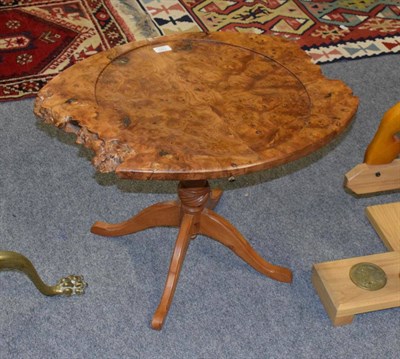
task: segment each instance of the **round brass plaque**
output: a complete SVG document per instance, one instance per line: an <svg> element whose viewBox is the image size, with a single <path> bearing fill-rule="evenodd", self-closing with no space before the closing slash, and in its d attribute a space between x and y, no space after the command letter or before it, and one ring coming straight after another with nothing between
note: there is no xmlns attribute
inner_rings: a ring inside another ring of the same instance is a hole
<svg viewBox="0 0 400 359"><path fill-rule="evenodd" d="M372 263L363 262L355 265L350 269L350 277L354 284L363 289L373 291L378 290L382 288L386 285L387 281L387 277L385 272L378 266Z"/></svg>

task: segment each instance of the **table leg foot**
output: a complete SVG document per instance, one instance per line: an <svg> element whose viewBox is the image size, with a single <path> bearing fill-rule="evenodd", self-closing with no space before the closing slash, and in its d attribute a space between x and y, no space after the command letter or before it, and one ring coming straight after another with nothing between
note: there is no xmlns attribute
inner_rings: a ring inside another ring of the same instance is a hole
<svg viewBox="0 0 400 359"><path fill-rule="evenodd" d="M251 246L248 242L234 226L228 221L211 210L205 210L201 213L200 226L200 230L199 234L205 235L221 243L230 249L248 264L261 273L273 279L283 282L292 282L292 273L289 269L271 264L262 258Z"/></svg>
<svg viewBox="0 0 400 359"><path fill-rule="evenodd" d="M171 260L168 274L165 285L164 291L159 305L153 317L151 325L154 330L161 330L166 317L170 308L178 281L181 269L183 264L187 249L189 245L190 239L191 228L194 222L194 216L189 214L184 214L182 220L179 233L176 242L173 254Z"/></svg>
<svg viewBox="0 0 400 359"><path fill-rule="evenodd" d="M165 226L173 226L178 227L180 220L180 205L178 201L170 201L166 202L158 203L147 208L138 213L137 215L121 223L113 224L102 222L97 222L92 226L91 231L92 233L104 236L121 236L130 234L154 227Z"/></svg>

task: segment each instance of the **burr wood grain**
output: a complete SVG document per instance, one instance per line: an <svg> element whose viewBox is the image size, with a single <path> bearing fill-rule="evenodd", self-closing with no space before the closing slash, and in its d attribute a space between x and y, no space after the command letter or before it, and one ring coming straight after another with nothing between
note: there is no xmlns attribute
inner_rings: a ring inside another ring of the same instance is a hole
<svg viewBox="0 0 400 359"><path fill-rule="evenodd" d="M347 86L340 81L325 79L317 65L312 64L309 58L296 44L274 37L243 34L220 33L200 34L183 34L126 44L96 55L70 68L53 80L39 92L34 111L46 121L77 134L79 142L95 151L94 164L100 172L114 171L122 178L192 180L235 176L268 168L297 159L321 147L346 128L356 112L358 101Z"/></svg>

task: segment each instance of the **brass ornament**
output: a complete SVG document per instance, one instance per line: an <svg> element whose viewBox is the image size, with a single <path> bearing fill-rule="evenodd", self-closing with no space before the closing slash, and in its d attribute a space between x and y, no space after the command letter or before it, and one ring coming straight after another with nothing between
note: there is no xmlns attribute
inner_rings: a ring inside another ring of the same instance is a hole
<svg viewBox="0 0 400 359"><path fill-rule="evenodd" d="M61 294L66 296L79 295L83 295L88 284L84 281L84 277L81 275L70 275L68 276L63 278L59 280L54 288L54 289L57 294Z"/></svg>
<svg viewBox="0 0 400 359"><path fill-rule="evenodd" d="M79 295L84 294L87 283L84 281L83 276L77 275L70 275L59 280L56 285L50 286L43 282L32 263L28 258L19 253L10 251L0 251L0 270L16 270L25 273L32 282L41 293L48 296L62 295L66 296Z"/></svg>
<svg viewBox="0 0 400 359"><path fill-rule="evenodd" d="M371 291L375 291L381 289L385 286L387 282L387 278L386 274L383 269L373 263L363 262L354 265L350 270L350 278L354 284L360 288Z"/></svg>

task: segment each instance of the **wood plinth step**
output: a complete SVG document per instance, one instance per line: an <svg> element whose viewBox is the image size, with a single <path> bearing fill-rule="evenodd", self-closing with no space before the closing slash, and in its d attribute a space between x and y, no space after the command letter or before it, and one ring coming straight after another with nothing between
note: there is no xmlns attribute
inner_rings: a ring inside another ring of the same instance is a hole
<svg viewBox="0 0 400 359"><path fill-rule="evenodd" d="M391 252L384 253L314 264L312 272L312 282L334 326L338 326L351 323L356 314L391 308L400 306L400 250L400 202L367 207L366 213L376 231ZM383 288L373 291L363 289L354 284L350 277L350 270L354 265L363 262L371 263L378 266L386 273L387 283Z"/></svg>

